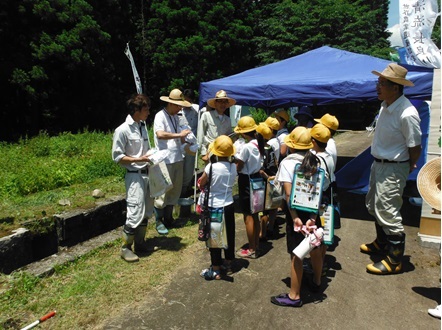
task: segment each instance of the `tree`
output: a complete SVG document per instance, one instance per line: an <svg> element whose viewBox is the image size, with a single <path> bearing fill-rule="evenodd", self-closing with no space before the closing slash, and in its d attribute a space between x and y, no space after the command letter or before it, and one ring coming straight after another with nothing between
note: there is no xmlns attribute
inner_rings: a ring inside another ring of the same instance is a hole
<svg viewBox="0 0 442 330"><path fill-rule="evenodd" d="M260 34L255 37L258 49L256 55L262 64L270 63L296 55L326 45L355 52L384 57L388 57L388 39L389 33L385 31L387 24L388 0L376 0L368 2L361 0L302 0L298 1L285 0L268 6L269 16L260 23Z"/></svg>
<svg viewBox="0 0 442 330"><path fill-rule="evenodd" d="M1 23L3 44L8 44L8 51L2 52L1 79L0 84L8 93L2 97L2 119L8 122L13 122L22 129L17 131L13 124L3 132L1 138L9 140L16 138L15 133L35 135L41 128L54 133L64 130L76 131L84 127L104 129L109 125L109 114L116 111L122 104L121 90L117 87L122 78L116 74L115 63L124 63L124 68L128 67L127 59L123 53L125 44L117 39L111 40L111 32L116 38L135 33L130 21L131 7L122 1L110 0L102 1L70 0L26 0L18 2L9 0L2 3L0 15L7 13L7 19ZM122 17L127 18L128 25L115 24Z"/></svg>
<svg viewBox="0 0 442 330"><path fill-rule="evenodd" d="M143 46L142 52L146 53L146 63L148 70L147 89L150 95L167 95L172 88L190 88L197 90L200 82L229 75L255 66L256 62L253 57L254 49L252 40L253 34L253 24L248 13L253 11L253 1L219 1L212 3L201 0L190 1L158 0L152 0L146 16L146 25L145 40L140 42Z"/></svg>

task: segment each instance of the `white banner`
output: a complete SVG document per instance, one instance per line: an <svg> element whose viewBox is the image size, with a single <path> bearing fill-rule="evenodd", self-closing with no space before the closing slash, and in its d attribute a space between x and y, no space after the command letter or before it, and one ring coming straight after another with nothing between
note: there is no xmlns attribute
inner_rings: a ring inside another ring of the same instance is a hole
<svg viewBox="0 0 442 330"><path fill-rule="evenodd" d="M139 75L138 74L133 58L129 47L129 43L127 43L126 47L124 52L128 58L130 60L134 78L137 92L138 94L142 94L142 87Z"/></svg>
<svg viewBox="0 0 442 330"><path fill-rule="evenodd" d="M439 15L438 10L437 0L399 0L400 33L407 53L406 58L408 64L428 67L433 68L441 68L441 56L440 51L431 39L431 35L436 18Z"/></svg>

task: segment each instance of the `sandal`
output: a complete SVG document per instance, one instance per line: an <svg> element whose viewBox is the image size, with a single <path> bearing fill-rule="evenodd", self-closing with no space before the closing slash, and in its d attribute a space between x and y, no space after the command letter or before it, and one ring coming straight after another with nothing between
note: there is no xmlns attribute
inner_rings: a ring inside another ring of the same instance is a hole
<svg viewBox="0 0 442 330"><path fill-rule="evenodd" d="M283 293L285 294L279 294L281 295L271 297L271 302L276 305L280 306L289 307L300 307L304 304L303 303L301 299L297 299L295 300L291 299L287 293Z"/></svg>
<svg viewBox="0 0 442 330"><path fill-rule="evenodd" d="M239 249L241 250L237 251L237 256L241 257L242 258L247 258L254 259L258 258L258 254L257 251L251 251L248 249Z"/></svg>
<svg viewBox="0 0 442 330"><path fill-rule="evenodd" d="M218 271L213 270L212 266L209 268L205 269L204 268L200 274L200 276L204 278L206 280L220 280L221 278L220 272Z"/></svg>

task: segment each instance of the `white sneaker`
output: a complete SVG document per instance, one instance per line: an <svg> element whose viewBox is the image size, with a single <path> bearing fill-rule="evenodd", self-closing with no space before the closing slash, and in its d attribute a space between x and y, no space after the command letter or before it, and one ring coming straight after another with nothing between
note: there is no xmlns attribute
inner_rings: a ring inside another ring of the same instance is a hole
<svg viewBox="0 0 442 330"><path fill-rule="evenodd" d="M436 308L432 309L428 309L428 313L432 316L440 319L441 317L442 312L442 308L441 305L438 305Z"/></svg>

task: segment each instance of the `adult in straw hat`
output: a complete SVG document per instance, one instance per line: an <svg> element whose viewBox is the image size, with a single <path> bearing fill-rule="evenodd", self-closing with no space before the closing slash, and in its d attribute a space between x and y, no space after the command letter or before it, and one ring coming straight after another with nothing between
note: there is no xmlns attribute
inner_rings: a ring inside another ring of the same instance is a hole
<svg viewBox="0 0 442 330"><path fill-rule="evenodd" d="M171 226L174 220L172 216L173 208L177 203L181 193L183 178L183 158L181 146L184 142L186 137L192 131L189 129L181 129L178 114L183 107L190 107L191 103L185 100L183 93L178 89L173 89L168 96L161 96L160 99L166 103L165 107L156 114L154 121L154 136L155 146L160 150L168 150L169 154L164 161L167 167L171 180L173 184L173 188L155 199L155 206L156 228L159 234L165 235L169 232L166 226Z"/></svg>
<svg viewBox="0 0 442 330"><path fill-rule="evenodd" d="M379 77L376 86L378 97L382 102L381 107L371 148L371 153L374 158L370 174L369 188L366 198L366 206L369 213L375 217L376 237L372 243L363 244L359 247L362 253L373 254L381 254L385 256L381 261L367 265L367 271L372 274L381 275L398 273L402 271L402 259L405 247L405 235L400 212L402 204L402 196L409 173L416 168L416 164L421 153L421 137L420 120L417 110L403 94L404 86L415 86L412 82L406 78L407 70L398 64L390 63L382 72L372 71L372 73Z"/></svg>
<svg viewBox="0 0 442 330"><path fill-rule="evenodd" d="M225 113L228 108L236 104L236 99L230 98L224 90L219 90L216 94L214 98L209 99L207 103L211 111L206 111L202 113L198 126L198 132L197 136L198 142L201 148L201 156L204 161L208 162L207 153L208 153L207 149L208 145L221 135L230 135L232 132L232 128L230 118Z"/></svg>
<svg viewBox="0 0 442 330"><path fill-rule="evenodd" d="M211 265L208 269L203 269L200 275L207 280L221 279L221 266L223 265L222 254L222 250L224 251L225 261L224 265L228 273L232 271L232 263L235 258L235 220L233 199L232 188L235 183L237 174L235 165L230 161L230 157L234 155L236 151L231 138L225 135L221 135L214 140L209 146L211 156L213 163L206 165L200 181L200 187L210 183L209 204L210 207L223 208L225 224L226 224L227 244L227 249L215 248L209 248L211 260ZM212 172L212 176L209 180L210 169Z"/></svg>

